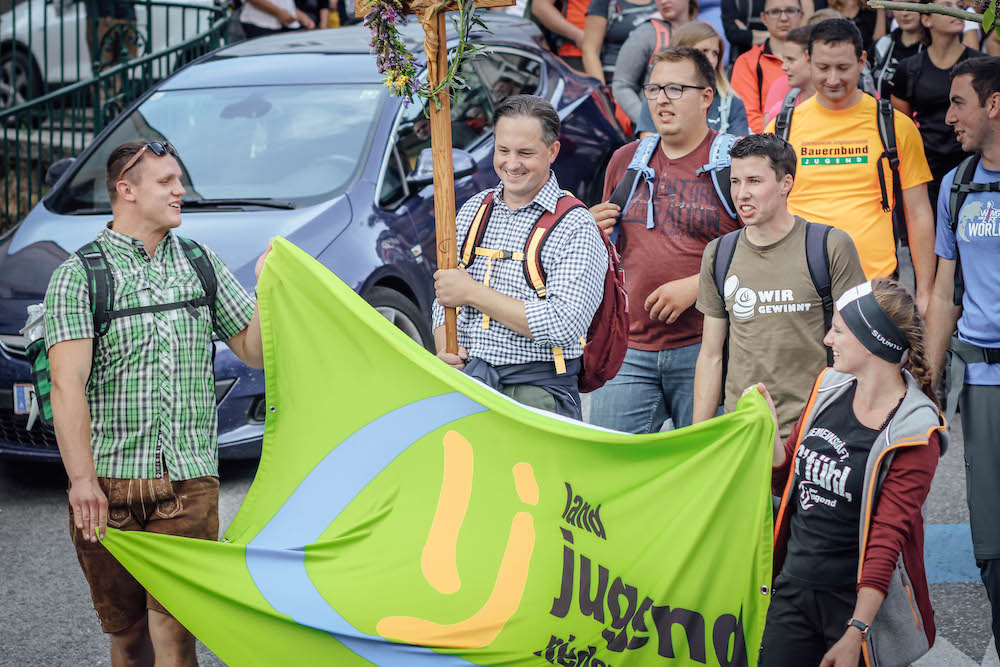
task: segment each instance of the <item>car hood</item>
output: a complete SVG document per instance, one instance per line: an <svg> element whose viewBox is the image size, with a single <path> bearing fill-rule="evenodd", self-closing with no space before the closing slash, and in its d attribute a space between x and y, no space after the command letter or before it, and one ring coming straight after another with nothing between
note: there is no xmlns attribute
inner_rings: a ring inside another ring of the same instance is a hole
<svg viewBox="0 0 1000 667"><path fill-rule="evenodd" d="M351 218L351 203L345 195L319 205L293 210L261 210L230 212L206 211L182 213L182 223L176 233L203 243L216 252L245 288L252 289L255 284L254 265L272 237L281 235L315 257L332 242L349 223ZM27 306L42 301L52 273L73 252L95 238L101 227L110 220L110 215L62 215L51 212L40 203L15 230L0 241L0 334L15 334L25 323Z"/></svg>

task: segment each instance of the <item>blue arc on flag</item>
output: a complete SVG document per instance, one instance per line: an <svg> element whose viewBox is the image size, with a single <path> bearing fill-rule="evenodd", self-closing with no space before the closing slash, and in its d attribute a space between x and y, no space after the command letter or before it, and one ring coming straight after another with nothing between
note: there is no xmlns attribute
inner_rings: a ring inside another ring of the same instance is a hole
<svg viewBox="0 0 1000 667"><path fill-rule="evenodd" d="M473 664L457 656L436 653L425 647L392 643L379 636L363 633L348 623L317 591L307 572L305 564L305 545L315 542L356 496L399 455L424 436L449 423L487 410L461 393L453 392L423 399L392 411L356 431L322 459L246 548L246 563L251 577L263 596L276 611L288 615L298 624L326 631L351 651L379 667L469 666Z"/></svg>

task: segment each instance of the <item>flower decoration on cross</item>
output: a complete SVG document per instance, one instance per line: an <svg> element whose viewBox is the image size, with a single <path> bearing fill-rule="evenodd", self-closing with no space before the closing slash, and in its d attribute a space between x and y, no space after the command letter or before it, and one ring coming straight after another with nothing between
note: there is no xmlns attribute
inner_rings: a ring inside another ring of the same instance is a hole
<svg viewBox="0 0 1000 667"><path fill-rule="evenodd" d="M457 89L466 88L465 81L458 75L463 61L482 51L483 47L471 44L469 34L477 28L487 29L476 11L477 7L486 5L497 6L513 2L485 2L472 0L370 0L365 6L364 24L371 31L370 52L376 56L379 73L383 75L383 81L393 95L405 98L404 105L415 96L435 101L440 106L439 93L445 92L450 98ZM420 62L406 47L398 27L406 23L408 14L415 15L426 33L424 42L428 74L425 82L418 81L417 72ZM440 71L438 55L444 37L439 29L438 14L448 11L458 12L453 21L458 37L458 44L444 73Z"/></svg>

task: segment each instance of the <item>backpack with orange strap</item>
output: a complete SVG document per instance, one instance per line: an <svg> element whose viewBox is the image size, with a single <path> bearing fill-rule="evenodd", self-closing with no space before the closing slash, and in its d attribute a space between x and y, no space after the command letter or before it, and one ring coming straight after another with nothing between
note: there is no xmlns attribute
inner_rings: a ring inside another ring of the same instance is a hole
<svg viewBox="0 0 1000 667"><path fill-rule="evenodd" d="M583 344L582 368L579 378L579 392L586 393L601 387L619 371L628 345L628 307L623 270L619 254L606 235L598 228L608 253L608 263L604 283L604 295L588 329L586 337L580 339ZM566 193L559 198L554 212L544 211L528 235L523 252L516 252L483 248L482 244L493 207L493 192L488 192L475 215L459 254L459 267L468 269L478 257L486 257L491 263L493 259L508 259L522 262L525 278L541 300L546 298L546 273L541 261L541 252L552 230L572 210L586 207L581 201ZM562 349L553 347L553 359L558 375L567 371ZM489 328L490 317L484 314L482 327ZM484 280L488 283L491 267L488 263Z"/></svg>

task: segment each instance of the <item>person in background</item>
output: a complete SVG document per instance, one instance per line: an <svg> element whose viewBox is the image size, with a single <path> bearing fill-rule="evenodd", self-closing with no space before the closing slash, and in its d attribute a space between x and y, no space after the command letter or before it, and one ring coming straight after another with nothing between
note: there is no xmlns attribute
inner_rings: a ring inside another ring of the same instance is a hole
<svg viewBox="0 0 1000 667"><path fill-rule="evenodd" d="M829 7L837 11L844 17L852 21L859 29L862 35L862 48L867 53L872 53L874 42L887 33L887 27L885 11L881 9L873 10L868 7L866 0L829 0Z"/></svg>
<svg viewBox="0 0 1000 667"><path fill-rule="evenodd" d="M462 248L475 223L486 225L468 249L473 259L458 268L437 270L434 274L436 300L432 305L435 344L439 359L520 403L575 419L583 418L578 388L584 338L604 295L604 281L609 259L606 246L591 214L583 207L569 208L553 228L538 256L545 274L545 298L540 297L527 278L522 251L541 216L555 213L564 193L550 167L559 153L560 119L549 101L530 95L509 96L495 108L493 122L495 141L493 164L500 183L471 197L459 210L456 222L458 246ZM459 308L457 316L458 354L446 351L445 307Z"/></svg>
<svg viewBox="0 0 1000 667"><path fill-rule="evenodd" d="M364 20L357 17L355 10L355 0L331 0L331 11L333 11L334 3L336 3L336 12L339 19L339 27L344 27L362 22ZM521 16L525 15L522 12Z"/></svg>
<svg viewBox="0 0 1000 667"><path fill-rule="evenodd" d="M694 387L693 422L698 423L714 417L724 393L726 411L733 411L744 387L757 380L770 385L778 415L778 433L785 439L805 406L814 377L829 363L823 340L828 326L823 300L814 280L807 247L812 234L823 240L822 248L828 261L830 296L835 299L865 278L854 244L846 232L814 226L787 211L787 197L793 186L797 163L794 148L774 134L756 134L742 138L730 151L732 195L744 227L738 233L730 256L721 238L708 243L702 258L697 309L705 315L701 348L697 362ZM759 305L780 292L784 305L775 308ZM716 265L720 268L722 289L716 279Z"/></svg>
<svg viewBox="0 0 1000 667"><path fill-rule="evenodd" d="M815 88L812 81L808 55L808 43L811 26L803 26L790 31L786 37L785 45L782 57L782 69L785 74L783 78L776 81L767 97L764 121L765 125L779 114L786 98L792 90L800 91L794 101L795 106L815 95Z"/></svg>
<svg viewBox="0 0 1000 667"><path fill-rule="evenodd" d="M862 70L859 82L859 87L862 91L871 95L877 97L874 80L870 67L870 58L868 58ZM826 7L815 11L810 18L806 20L806 25L811 27L825 20L837 18L845 18L839 11Z"/></svg>
<svg viewBox="0 0 1000 667"><path fill-rule="evenodd" d="M976 155L977 164L969 163L968 179L960 179L956 168L945 176L937 206L937 233L935 250L940 262L928 311L928 355L934 378L940 378L946 362L946 351L951 347L950 389L948 393L948 418L959 406L964 444L965 469L973 554L991 605L993 635L1000 650L1000 523L996 518L1000 508L1000 449L997 445L997 434L1000 430L1000 329L1000 311L997 307L996 290L1000 237L996 232L1000 216L1000 57L970 58L953 68L947 122L955 131L964 150ZM963 202L957 195L953 205L951 191L957 178L959 187L967 188ZM965 287L956 296L956 281Z"/></svg>
<svg viewBox="0 0 1000 667"><path fill-rule="evenodd" d="M612 90L614 98L632 122L637 125L641 116L642 107L646 105L646 101L642 95L642 87L648 80L652 65L653 56L671 43L671 32L695 19L699 9L698 0L654 0L660 16L642 23L633 30L621 48L616 64L615 77L612 83Z"/></svg>
<svg viewBox="0 0 1000 667"><path fill-rule="evenodd" d="M791 30L802 25L803 19L803 12L800 0L766 0L765 8L761 15L762 19L767 27L769 36L763 43L755 46L736 60L732 72L732 86L736 93L743 101L747 114L750 130L759 134L764 128L764 105L771 86L783 76L781 59L787 34Z"/></svg>
<svg viewBox="0 0 1000 667"><path fill-rule="evenodd" d="M295 0L296 8L306 14L313 23L316 29L324 29L328 27L331 9L335 14L337 10L336 6L337 0Z"/></svg>
<svg viewBox="0 0 1000 667"><path fill-rule="evenodd" d="M865 60L860 32L851 20L831 19L814 26L810 35L809 58L816 94L793 110L788 138L800 159L796 185L788 199L789 210L798 216L848 231L857 248L868 278L893 276L898 268L892 214L901 207L904 212L916 282L916 298L923 313L933 286L936 263L933 250L934 216L927 195L926 183L932 179L915 122L897 110L892 110L897 154L900 197L894 196L893 175L881 157L884 149L878 128L880 115L877 101L858 87ZM773 119L767 128L770 133L776 124Z"/></svg>
<svg viewBox="0 0 1000 667"><path fill-rule="evenodd" d="M247 0L240 12L240 22L247 39L301 29L312 30L315 26L313 20L304 12L295 6L294 0Z"/></svg>
<svg viewBox="0 0 1000 667"><path fill-rule="evenodd" d="M938 405L926 354L924 321L909 291L893 280L881 278L851 288L837 301L832 327L823 342L833 350L834 365L820 373L806 407L787 440L774 439L772 491L781 497L775 521L773 588L758 661L759 667L889 665L908 665L927 652L935 640L935 622L925 573L923 509L940 456L947 448L948 434ZM757 385L776 417L770 396L762 383Z"/></svg>
<svg viewBox="0 0 1000 667"><path fill-rule="evenodd" d="M585 16L589 5L589 0L561 0L561 9L557 7L555 0L531 0L531 13L556 39L558 43L549 46L574 69L584 71L581 46L583 45L584 37Z"/></svg>
<svg viewBox="0 0 1000 667"><path fill-rule="evenodd" d="M723 50L722 61L725 68L730 62L730 46L728 41L725 37L725 31L722 14L721 5L721 0L699 0L699 10L697 19L710 24L722 38Z"/></svg>
<svg viewBox="0 0 1000 667"><path fill-rule="evenodd" d="M825 20L837 18L844 18L842 14L836 10L828 7L824 7L815 11L806 19L805 24L807 26L813 26Z"/></svg>
<svg viewBox="0 0 1000 667"><path fill-rule="evenodd" d="M918 125L933 179L928 185L929 200L936 203L941 179L967 156L945 119L949 104L950 70L957 64L970 58L986 55L964 45L961 41L965 23L960 19L937 14L921 15L921 23L928 32L930 40L928 49L899 62L893 80L892 104L895 108L914 119ZM943 6L958 8L961 4L956 0L939 0Z"/></svg>
<svg viewBox="0 0 1000 667"><path fill-rule="evenodd" d="M622 46L634 28L654 15L659 16L657 9L652 0L640 0L636 3L629 0L591 0L585 20L582 50L583 65L586 73L610 85L614 77L615 64Z"/></svg>
<svg viewBox="0 0 1000 667"><path fill-rule="evenodd" d="M768 37L768 29L761 17L765 7L764 0L722 0L721 5L722 24L730 46L728 63L732 63L741 55L756 45L762 44ZM804 0L802 7L804 17L808 19L814 12L814 0Z"/></svg>
<svg viewBox="0 0 1000 667"><path fill-rule="evenodd" d="M746 114L742 101L734 92L722 67L722 38L710 24L700 21L693 21L675 30L672 37L672 43L676 46L690 46L702 52L713 66L716 73L716 94L708 115L708 126L717 132L746 136L749 132ZM641 138L656 131L648 104L643 106L641 118L637 129Z"/></svg>
<svg viewBox="0 0 1000 667"><path fill-rule="evenodd" d="M659 136L647 165L652 175L635 180L634 196L622 209L609 199L623 180L641 142L633 142L618 149L609 162L605 176L603 202L590 208L596 222L607 234L617 232L629 301L629 344L619 374L592 394L590 418L592 424L628 433L658 432L669 418L677 429L692 423L694 374L702 335L702 315L693 307L697 298L701 261L706 245L714 238L739 228L739 223L728 215L709 173L700 168L710 162L712 145L717 133L707 126L707 116L713 97L715 70L703 53L691 47L671 46L655 54L649 81L643 88Z"/></svg>
<svg viewBox="0 0 1000 667"><path fill-rule="evenodd" d="M921 15L916 12L896 11L892 13L898 26L875 42L871 56L873 74L877 91L881 99L890 99L893 88L892 80L899 62L922 51L926 46L927 33L921 22Z"/></svg>

